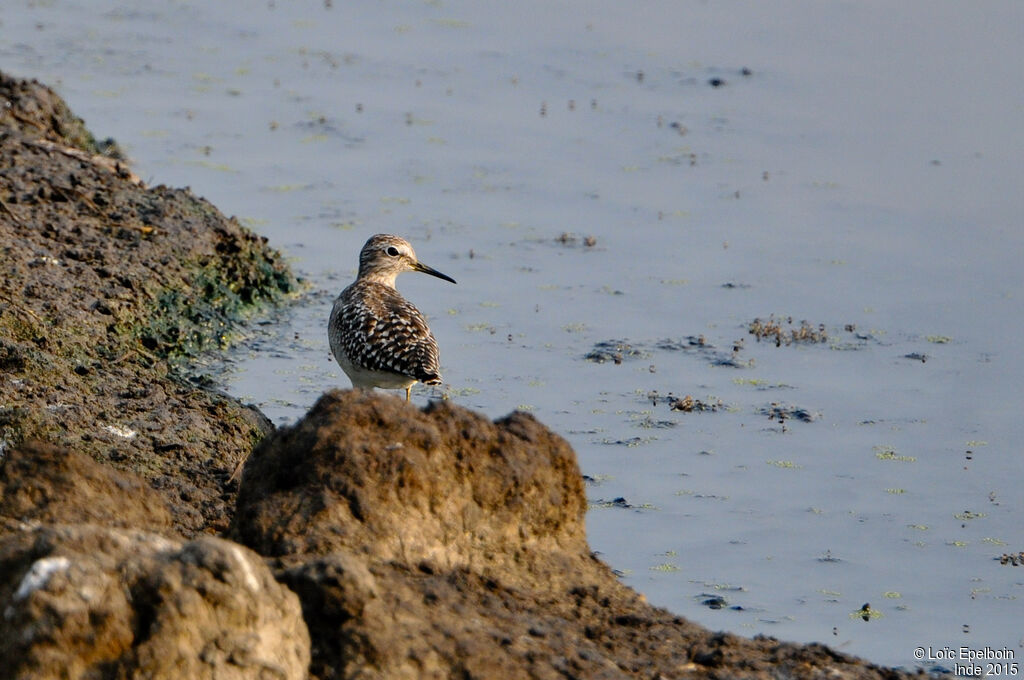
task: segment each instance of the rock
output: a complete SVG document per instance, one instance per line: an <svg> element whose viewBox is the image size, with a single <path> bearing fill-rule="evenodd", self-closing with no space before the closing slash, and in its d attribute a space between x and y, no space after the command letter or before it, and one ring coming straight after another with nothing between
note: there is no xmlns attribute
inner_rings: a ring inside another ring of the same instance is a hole
<svg viewBox="0 0 1024 680"><path fill-rule="evenodd" d="M13 680L33 678L218 678L305 678L310 654L309 637L296 596L277 583L257 554L230 542L208 536L186 543L143 532L96 527L62 525L14 533L0 541L0 601L4 606L0 621L0 659L5 659L4 676Z"/></svg>
<svg viewBox="0 0 1024 680"><path fill-rule="evenodd" d="M243 473L231 536L281 564L279 578L300 596L313 643L312 678L545 678L744 677L749 678L900 677L896 674L824 648L716 634L646 603L589 552L584 529L585 495L574 453L567 443L526 413L516 413L494 422L447 402L436 402L421 410L390 395L333 391L322 397L302 421L269 437L254 452Z"/></svg>

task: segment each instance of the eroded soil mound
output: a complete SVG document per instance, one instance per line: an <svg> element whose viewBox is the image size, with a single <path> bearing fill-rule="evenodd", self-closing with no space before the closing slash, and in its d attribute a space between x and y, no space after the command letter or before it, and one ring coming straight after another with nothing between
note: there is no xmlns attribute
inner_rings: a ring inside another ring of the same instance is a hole
<svg viewBox="0 0 1024 680"><path fill-rule="evenodd" d="M296 595L277 582L258 556L234 543L208 536L186 543L143 532L84 525L50 525L11 536L0 544L0 600L5 606L0 626L0 658L4 659L3 678L143 678L177 680L184 678L280 678L303 679L309 662L309 638Z"/></svg>
<svg viewBox="0 0 1024 680"><path fill-rule="evenodd" d="M312 675L319 678L530 678L823 677L880 678L899 675L824 648L717 634L649 605L589 552L584 529L585 496L574 454L566 442L527 414L515 413L494 423L451 403L433 403L421 411L391 395L333 391L323 396L302 421L269 437L256 449L244 472L231 537L277 560L283 581L299 594L313 643Z"/></svg>
<svg viewBox="0 0 1024 680"><path fill-rule="evenodd" d="M163 498L138 476L97 462L85 454L40 442L29 442L7 452L0 462L0 516L16 522L35 525L43 523L85 523L111 527L141 529L174 536L172 516Z"/></svg>
<svg viewBox="0 0 1024 680"><path fill-rule="evenodd" d="M279 299L297 286L281 257L258 237L186 190L144 186L117 160L93 153L100 149L59 98L39 83L0 76L0 139L0 451L34 438L68 447L119 468L137 472L162 494L172 512L176 528L185 536L226 527L233 497L225 479L268 429L264 418L234 401L190 384L175 375L168 360L224 345L235 322L260 302Z"/></svg>

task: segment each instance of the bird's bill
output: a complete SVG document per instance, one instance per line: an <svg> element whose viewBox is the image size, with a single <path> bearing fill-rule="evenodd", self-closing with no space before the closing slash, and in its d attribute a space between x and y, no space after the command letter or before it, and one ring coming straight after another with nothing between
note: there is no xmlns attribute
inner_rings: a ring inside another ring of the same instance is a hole
<svg viewBox="0 0 1024 680"><path fill-rule="evenodd" d="M416 262L411 265L414 270L434 276L450 282L454 284L456 281L452 278L428 266L418 262Z"/></svg>

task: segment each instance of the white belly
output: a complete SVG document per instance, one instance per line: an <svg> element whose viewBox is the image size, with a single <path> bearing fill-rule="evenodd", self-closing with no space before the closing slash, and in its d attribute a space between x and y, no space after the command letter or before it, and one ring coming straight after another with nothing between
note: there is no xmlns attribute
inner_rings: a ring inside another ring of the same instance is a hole
<svg viewBox="0 0 1024 680"><path fill-rule="evenodd" d="M343 351L337 351L335 355L336 360L351 381L354 387L360 389L367 389L375 387L386 389L406 389L415 383L416 379L390 372L369 370L351 363Z"/></svg>

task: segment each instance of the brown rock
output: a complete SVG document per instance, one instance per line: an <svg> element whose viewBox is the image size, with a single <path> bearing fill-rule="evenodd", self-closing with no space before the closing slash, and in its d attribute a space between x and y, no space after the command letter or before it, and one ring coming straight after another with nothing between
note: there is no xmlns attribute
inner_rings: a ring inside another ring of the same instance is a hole
<svg viewBox="0 0 1024 680"><path fill-rule="evenodd" d="M82 454L40 442L30 442L5 454L0 461L0 515L21 522L48 523L88 523L106 526L140 529L167 534L171 533L172 519L163 499L137 476L102 465Z"/></svg>
<svg viewBox="0 0 1024 680"><path fill-rule="evenodd" d="M607 567L589 553L584 531L585 496L574 454L566 442L525 413L516 413L494 422L449 403L433 403L422 411L390 395L334 391L321 398L302 421L269 437L254 453L244 471L231 535L282 564L281 578L299 595L313 642L312 676L318 678L673 678L687 676L734 678L900 677L896 674L824 648L716 634L644 602L642 597L619 583Z"/></svg>
<svg viewBox="0 0 1024 680"><path fill-rule="evenodd" d="M14 533L0 541L0 602L5 603L0 622L0 659L5 659L4 678L167 678L304 678L309 661L309 639L296 596L278 584L258 556L236 544L209 536L186 543L143 532L65 525Z"/></svg>

